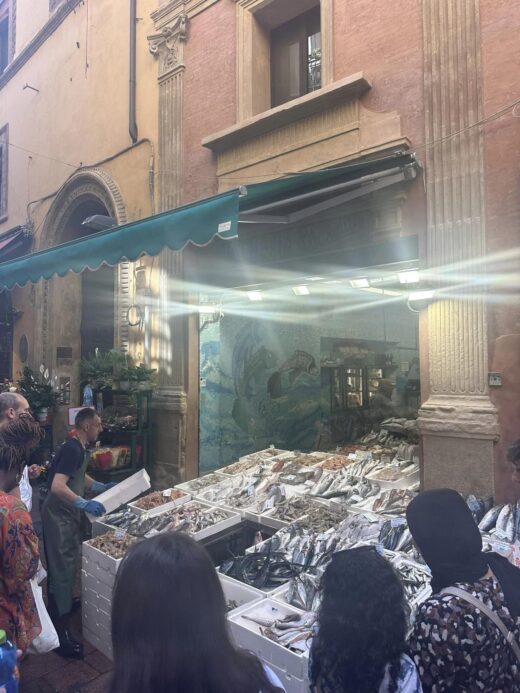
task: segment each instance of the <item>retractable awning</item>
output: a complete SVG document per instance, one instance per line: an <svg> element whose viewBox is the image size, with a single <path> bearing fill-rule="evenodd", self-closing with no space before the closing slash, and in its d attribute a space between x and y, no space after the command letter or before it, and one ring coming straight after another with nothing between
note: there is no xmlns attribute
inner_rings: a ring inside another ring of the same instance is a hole
<svg viewBox="0 0 520 693"><path fill-rule="evenodd" d="M69 272L79 273L86 269L95 270L103 264L114 265L123 260L134 261L144 255L157 255L165 246L177 252L189 244L205 246L216 236L225 239L237 238L239 224L289 224L392 184L415 177L418 164L412 154L400 152L383 158L321 171L299 174L244 187L198 201L161 214L103 231L7 262L0 263L0 291L55 276L64 276Z"/></svg>

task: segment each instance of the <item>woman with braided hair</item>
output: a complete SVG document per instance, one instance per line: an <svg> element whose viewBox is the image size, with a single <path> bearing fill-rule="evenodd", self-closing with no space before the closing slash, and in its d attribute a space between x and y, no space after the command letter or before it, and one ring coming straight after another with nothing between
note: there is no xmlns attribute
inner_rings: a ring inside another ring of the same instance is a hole
<svg viewBox="0 0 520 693"><path fill-rule="evenodd" d="M34 576L38 569L39 559L38 539L34 530L31 518L20 498L18 485L31 448L38 444L41 435L40 428L29 414L13 420L3 427L0 436L0 559L1 563L0 578L0 629L5 630L9 639L24 653L30 644L41 631L41 625L29 580Z"/></svg>

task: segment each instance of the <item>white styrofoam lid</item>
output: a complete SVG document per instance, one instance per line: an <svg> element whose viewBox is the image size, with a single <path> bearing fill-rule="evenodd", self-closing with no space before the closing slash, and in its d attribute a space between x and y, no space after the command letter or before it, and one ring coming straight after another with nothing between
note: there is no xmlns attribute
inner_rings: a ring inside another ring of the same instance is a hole
<svg viewBox="0 0 520 693"><path fill-rule="evenodd" d="M95 497L95 500L103 504L108 514L120 506L126 504L151 487L150 478L147 472L143 468L133 475L125 479L112 488ZM91 522L95 521L99 519L87 512L87 516Z"/></svg>

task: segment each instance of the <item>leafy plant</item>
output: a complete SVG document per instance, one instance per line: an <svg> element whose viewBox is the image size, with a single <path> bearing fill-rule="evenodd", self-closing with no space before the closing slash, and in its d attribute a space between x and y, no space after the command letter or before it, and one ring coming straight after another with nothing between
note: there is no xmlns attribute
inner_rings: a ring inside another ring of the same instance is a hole
<svg viewBox="0 0 520 693"><path fill-rule="evenodd" d="M135 366L132 357L127 354L114 350L106 353L97 351L95 355L80 362L80 376L83 383L89 382L98 389L113 387L122 382L138 383L150 381L155 369L148 369L142 364Z"/></svg>
<svg viewBox="0 0 520 693"><path fill-rule="evenodd" d="M58 394L53 390L48 371L41 365L39 374L35 373L30 367L26 366L23 370L20 378L17 382L18 392L26 398L32 411L37 413L46 408L51 409L56 405Z"/></svg>

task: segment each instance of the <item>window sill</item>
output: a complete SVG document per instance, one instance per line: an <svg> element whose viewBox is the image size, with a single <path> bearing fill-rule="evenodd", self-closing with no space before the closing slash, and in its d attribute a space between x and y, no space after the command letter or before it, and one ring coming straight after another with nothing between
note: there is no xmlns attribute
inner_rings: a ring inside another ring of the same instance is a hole
<svg viewBox="0 0 520 693"><path fill-rule="evenodd" d="M259 136L274 129L330 108L341 102L360 96L371 88L371 82L360 72L326 86L314 92L310 93L254 116L231 127L202 139L202 145L216 152L221 152L235 145Z"/></svg>

